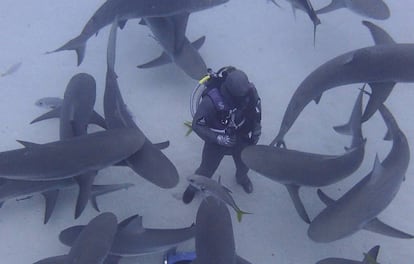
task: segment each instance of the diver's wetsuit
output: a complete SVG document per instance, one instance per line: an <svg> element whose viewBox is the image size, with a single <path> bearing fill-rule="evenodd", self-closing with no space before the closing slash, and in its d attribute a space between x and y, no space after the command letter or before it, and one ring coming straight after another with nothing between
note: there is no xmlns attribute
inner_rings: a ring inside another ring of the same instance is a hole
<svg viewBox="0 0 414 264"><path fill-rule="evenodd" d="M231 95L221 89L220 93L226 105L230 106L230 109L237 109L234 113L235 124L240 126L236 128L229 128L234 130L226 133L232 133L236 139L235 145L231 147L224 146L217 144L217 135L229 129L228 124L223 124L223 113L219 112L211 96L204 96L194 116L192 124L193 129L205 142L203 149L201 165L194 173L208 177L212 177L219 165L224 155L232 155L236 168L236 179L238 183L244 186L249 179L247 173L249 169L241 160L241 151L248 145L257 143L251 137L251 133L256 130L261 128L261 110L260 99L254 86L251 83L251 90L248 95L244 99L242 103L235 103Z"/></svg>

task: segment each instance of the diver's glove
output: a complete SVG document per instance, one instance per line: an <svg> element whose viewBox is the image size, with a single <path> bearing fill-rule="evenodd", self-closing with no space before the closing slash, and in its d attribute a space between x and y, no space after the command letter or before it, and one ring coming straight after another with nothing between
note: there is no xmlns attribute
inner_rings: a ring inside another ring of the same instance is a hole
<svg viewBox="0 0 414 264"><path fill-rule="evenodd" d="M253 131L252 131L250 139L251 140L251 144L256 145L258 142L261 135L261 125L259 124L257 124Z"/></svg>
<svg viewBox="0 0 414 264"><path fill-rule="evenodd" d="M228 147L232 147L236 144L236 140L235 136L231 136L226 134L218 134L216 138L217 144L221 145L222 146Z"/></svg>

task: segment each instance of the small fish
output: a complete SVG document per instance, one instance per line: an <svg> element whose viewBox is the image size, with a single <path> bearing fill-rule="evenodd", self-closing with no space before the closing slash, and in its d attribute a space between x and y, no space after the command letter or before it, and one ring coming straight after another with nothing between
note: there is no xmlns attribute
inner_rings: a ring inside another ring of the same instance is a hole
<svg viewBox="0 0 414 264"><path fill-rule="evenodd" d="M251 213L243 211L237 206L234 200L231 195L231 190L222 185L221 184L220 177L218 182L214 180L204 176L195 174L188 177L187 179L191 185L202 192L203 194L210 195L218 199L231 206L236 212L238 221L241 222L243 214L251 214Z"/></svg>
<svg viewBox="0 0 414 264"><path fill-rule="evenodd" d="M61 106L63 101L63 99L62 98L54 97L45 97L36 101L35 104L36 106L48 109L54 109Z"/></svg>
<svg viewBox="0 0 414 264"><path fill-rule="evenodd" d="M4 73L1 73L0 77L6 77L4 76L10 75L14 73L21 67L22 63L23 62L17 62L19 63L14 64L7 69Z"/></svg>
<svg viewBox="0 0 414 264"><path fill-rule="evenodd" d="M186 136L190 135L193 130L192 127L192 121L184 121L184 124L188 129L185 135Z"/></svg>

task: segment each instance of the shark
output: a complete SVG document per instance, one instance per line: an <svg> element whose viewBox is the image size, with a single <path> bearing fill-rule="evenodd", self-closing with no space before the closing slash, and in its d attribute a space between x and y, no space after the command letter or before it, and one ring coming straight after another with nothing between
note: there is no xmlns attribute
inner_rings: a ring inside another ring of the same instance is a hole
<svg viewBox="0 0 414 264"><path fill-rule="evenodd" d="M138 215L133 215L119 223L117 229L113 243L109 253L109 257L114 264L123 257L130 257L153 253L156 252L166 251L179 244L195 237L195 228L194 224L189 227L174 229L163 229L143 228L142 216ZM83 230L86 227L81 225L67 228L60 233L59 240L64 244L71 247L76 241Z"/></svg>
<svg viewBox="0 0 414 264"><path fill-rule="evenodd" d="M163 17L176 15L184 13L196 12L217 6L228 2L230 0L181 0L177 1L163 0L109 0L104 2L92 16L88 21L79 35L69 41L59 48L47 53L51 53L66 50L75 50L77 54L77 62L79 66L82 62L85 54L86 44L87 40L92 36L96 34L103 28L108 25L112 24L116 17L118 19L120 28L123 28L128 20L136 18L151 17Z"/></svg>
<svg viewBox="0 0 414 264"><path fill-rule="evenodd" d="M117 79L117 75L115 71L115 56L116 36L118 20L116 19L112 26L108 42L107 57L107 66L106 81L104 95L104 114L106 123L109 130L119 128L131 128L136 130L139 135L143 135L141 131L130 114L121 94ZM138 174L150 182L162 188L172 188L177 185L179 179L177 170L173 163L162 153L160 149L156 146L144 135L144 144L140 149L126 159L123 163L128 166Z"/></svg>
<svg viewBox="0 0 414 264"><path fill-rule="evenodd" d="M173 62L178 66L190 77L197 80L201 79L207 71L207 67L198 50L203 44L205 40L204 36L192 43L187 38L185 35L188 20L190 13L185 13L167 17L144 17L141 24L145 24L150 29L158 43L163 47L164 51L158 58L147 63L137 66L139 68L147 68L157 66L168 63Z"/></svg>
<svg viewBox="0 0 414 264"><path fill-rule="evenodd" d="M361 180L340 198L336 202L318 189L318 195L327 207L318 214L311 222L308 229L308 236L314 241L320 243L325 243L337 240L348 236L362 229L393 237L409 239L414 237L414 236L398 230L380 221L377 217L392 201L399 190L406 173L409 164L410 156L409 146L406 137L399 127L396 121L389 110L382 104L379 109L379 111L383 118L388 130L385 139L392 140L392 146L390 151L384 160L381 163L377 154L373 169Z"/></svg>
<svg viewBox="0 0 414 264"><path fill-rule="evenodd" d="M195 235L196 259L191 263L196 264L248 264L248 261L237 255L235 248L235 244L231 216L225 203L212 196L209 196L202 201L198 209L196 217L196 230Z"/></svg>
<svg viewBox="0 0 414 264"><path fill-rule="evenodd" d="M37 194L42 194L45 200L46 208L45 206L44 224L48 223L55 207L58 195L61 190L76 188L77 182L72 178L68 178L66 179L51 181L30 181L14 180L0 179L0 208L7 200L30 197ZM124 184L94 185L91 186L91 192L89 197L95 210L99 211L99 209L96 198L101 195L128 188L135 184L126 183Z"/></svg>
<svg viewBox="0 0 414 264"><path fill-rule="evenodd" d="M285 146L284 137L307 104L313 100L318 104L323 93L328 90L339 86L357 83L367 83L371 88L372 93L363 114L362 121L365 122L376 112L379 107L389 96L397 82L414 82L414 44L396 43L384 30L372 23L367 21L361 22L369 29L376 45L351 51L333 58L320 66L304 79L292 96L283 117L278 134L270 145Z"/></svg>
<svg viewBox="0 0 414 264"><path fill-rule="evenodd" d="M105 212L92 219L82 231L78 238L71 248L68 254L49 258L35 262L34 264L103 264L109 252L117 230L117 218L113 213Z"/></svg>
<svg viewBox="0 0 414 264"><path fill-rule="evenodd" d="M335 130L346 134L352 135L352 141L350 147L345 148L345 153L338 155L325 155L305 152L283 148L276 148L272 146L260 145L254 145L246 147L243 151L241 156L243 161L248 167L270 179L285 185L299 215L306 223L310 223L310 219L303 204L299 195L300 186L319 187L329 185L337 182L349 176L359 168L364 158L366 140L363 138L361 126L363 90L361 90L357 98L348 123L342 126L333 127Z"/></svg>
<svg viewBox="0 0 414 264"><path fill-rule="evenodd" d="M372 247L367 253L364 253L364 259L361 261L356 261L347 259L339 258L327 258L319 261L315 264L378 264L377 259L380 247L379 245Z"/></svg>
<svg viewBox="0 0 414 264"><path fill-rule="evenodd" d="M231 190L221 184L220 177L219 182L204 176L195 174L188 177L187 178L190 184L207 196L209 195L213 196L227 204L233 208L237 214L237 218L240 223L244 214L251 214L241 210L235 202L231 194L232 192Z"/></svg>
<svg viewBox="0 0 414 264"><path fill-rule="evenodd" d="M390 11L388 7L384 1L380 0L332 0L328 5L318 10L316 10L316 14L322 14L334 11L335 10L343 8L346 8L362 16L369 18L380 20L384 20L390 18Z"/></svg>
<svg viewBox="0 0 414 264"><path fill-rule="evenodd" d="M133 128L125 128L121 129L117 129L102 131L68 139L51 142L43 144L39 144L23 141L18 141L25 146L22 148L0 152L0 178L16 180L45 181L43 180L56 180L68 178L92 171L96 171L112 165L130 156L143 146L144 142L144 138Z"/></svg>
<svg viewBox="0 0 414 264"><path fill-rule="evenodd" d="M303 11L308 14L309 17L313 23L314 27L314 43L315 45L316 32L316 28L321 22L316 13L310 1L311 0L285 0L287 1L291 4L295 17L296 15L296 9L299 9ZM277 5L275 1L271 0L273 3Z"/></svg>
<svg viewBox="0 0 414 264"><path fill-rule="evenodd" d="M66 88L61 106L57 107L32 121L32 123L49 118L58 117L60 126L59 132L60 134L60 139L67 139L87 134L87 127L89 123L94 123L106 129L105 119L93 110L96 98L96 83L94 77L86 73L78 73L71 78ZM88 201L94 179L98 172L96 171L91 171L84 174L76 176L75 178L79 185L79 193L76 205L75 214L75 219L79 217L85 208Z"/></svg>

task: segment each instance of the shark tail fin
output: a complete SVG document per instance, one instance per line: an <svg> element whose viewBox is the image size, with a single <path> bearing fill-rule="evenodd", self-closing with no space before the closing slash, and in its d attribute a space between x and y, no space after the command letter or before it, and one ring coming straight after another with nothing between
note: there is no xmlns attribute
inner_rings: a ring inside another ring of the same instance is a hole
<svg viewBox="0 0 414 264"><path fill-rule="evenodd" d="M65 44L61 47L55 50L50 52L46 52L46 54L48 54L60 51L67 50L73 50L76 52L77 56L77 66L79 66L82 62L84 58L85 54L86 46L86 42L83 36L81 35L71 40Z"/></svg>
<svg viewBox="0 0 414 264"><path fill-rule="evenodd" d="M237 212L237 218L238 222L241 222L242 220L243 215L247 214L251 214L253 213L246 212L239 209L235 212Z"/></svg>

